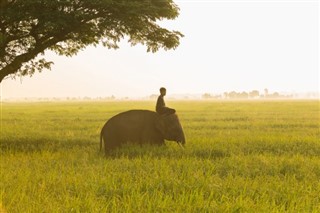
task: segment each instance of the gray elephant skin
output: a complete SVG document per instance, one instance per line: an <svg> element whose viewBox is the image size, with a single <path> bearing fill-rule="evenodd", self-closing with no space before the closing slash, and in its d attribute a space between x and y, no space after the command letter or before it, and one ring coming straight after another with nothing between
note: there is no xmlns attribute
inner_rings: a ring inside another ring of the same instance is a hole
<svg viewBox="0 0 320 213"><path fill-rule="evenodd" d="M140 144L147 143L151 144L164 145L165 140L175 141L183 145L185 144L185 138L184 133L177 114L164 115L160 115L154 111L146 110L132 110L123 112L116 115L109 119L103 127L101 131L100 138L100 151L102 148L102 141L104 141L106 155L108 151L120 146L125 143L129 143Z"/></svg>

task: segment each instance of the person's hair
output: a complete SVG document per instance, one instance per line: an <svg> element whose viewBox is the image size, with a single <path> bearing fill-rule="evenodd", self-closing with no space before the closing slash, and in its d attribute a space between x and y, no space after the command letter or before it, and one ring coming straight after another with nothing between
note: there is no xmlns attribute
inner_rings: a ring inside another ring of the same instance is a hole
<svg viewBox="0 0 320 213"><path fill-rule="evenodd" d="M162 87L160 88L160 92L165 91L166 91L166 88Z"/></svg>

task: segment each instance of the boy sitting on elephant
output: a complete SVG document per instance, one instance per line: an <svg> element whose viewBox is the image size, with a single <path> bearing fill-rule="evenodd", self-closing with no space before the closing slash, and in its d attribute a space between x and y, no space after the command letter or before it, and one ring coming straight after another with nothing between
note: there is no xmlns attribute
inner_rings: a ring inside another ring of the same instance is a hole
<svg viewBox="0 0 320 213"><path fill-rule="evenodd" d="M156 107L156 112L161 115L168 114L173 114L177 111L176 110L168 107L167 108L164 101L164 97L166 94L166 89L163 87L161 87L160 90L160 94L157 100Z"/></svg>

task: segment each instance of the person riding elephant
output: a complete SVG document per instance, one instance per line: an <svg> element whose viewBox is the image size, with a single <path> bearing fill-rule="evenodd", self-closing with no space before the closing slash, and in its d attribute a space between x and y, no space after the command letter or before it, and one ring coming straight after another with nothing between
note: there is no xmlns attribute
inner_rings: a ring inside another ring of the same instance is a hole
<svg viewBox="0 0 320 213"><path fill-rule="evenodd" d="M177 111L176 110L168 107L167 108L164 101L164 97L166 94L166 88L162 87L160 89L160 94L157 100L156 107L156 112L161 115L168 114L173 114Z"/></svg>

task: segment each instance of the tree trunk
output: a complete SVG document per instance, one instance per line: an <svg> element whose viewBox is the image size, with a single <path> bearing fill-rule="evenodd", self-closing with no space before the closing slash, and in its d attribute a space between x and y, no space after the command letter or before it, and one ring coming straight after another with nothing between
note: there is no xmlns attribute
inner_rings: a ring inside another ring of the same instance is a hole
<svg viewBox="0 0 320 213"><path fill-rule="evenodd" d="M15 72L15 70L13 69L9 69L12 67L9 65L7 66L1 70L0 71L0 83L1 83L3 79L7 76L11 74L14 74Z"/></svg>

